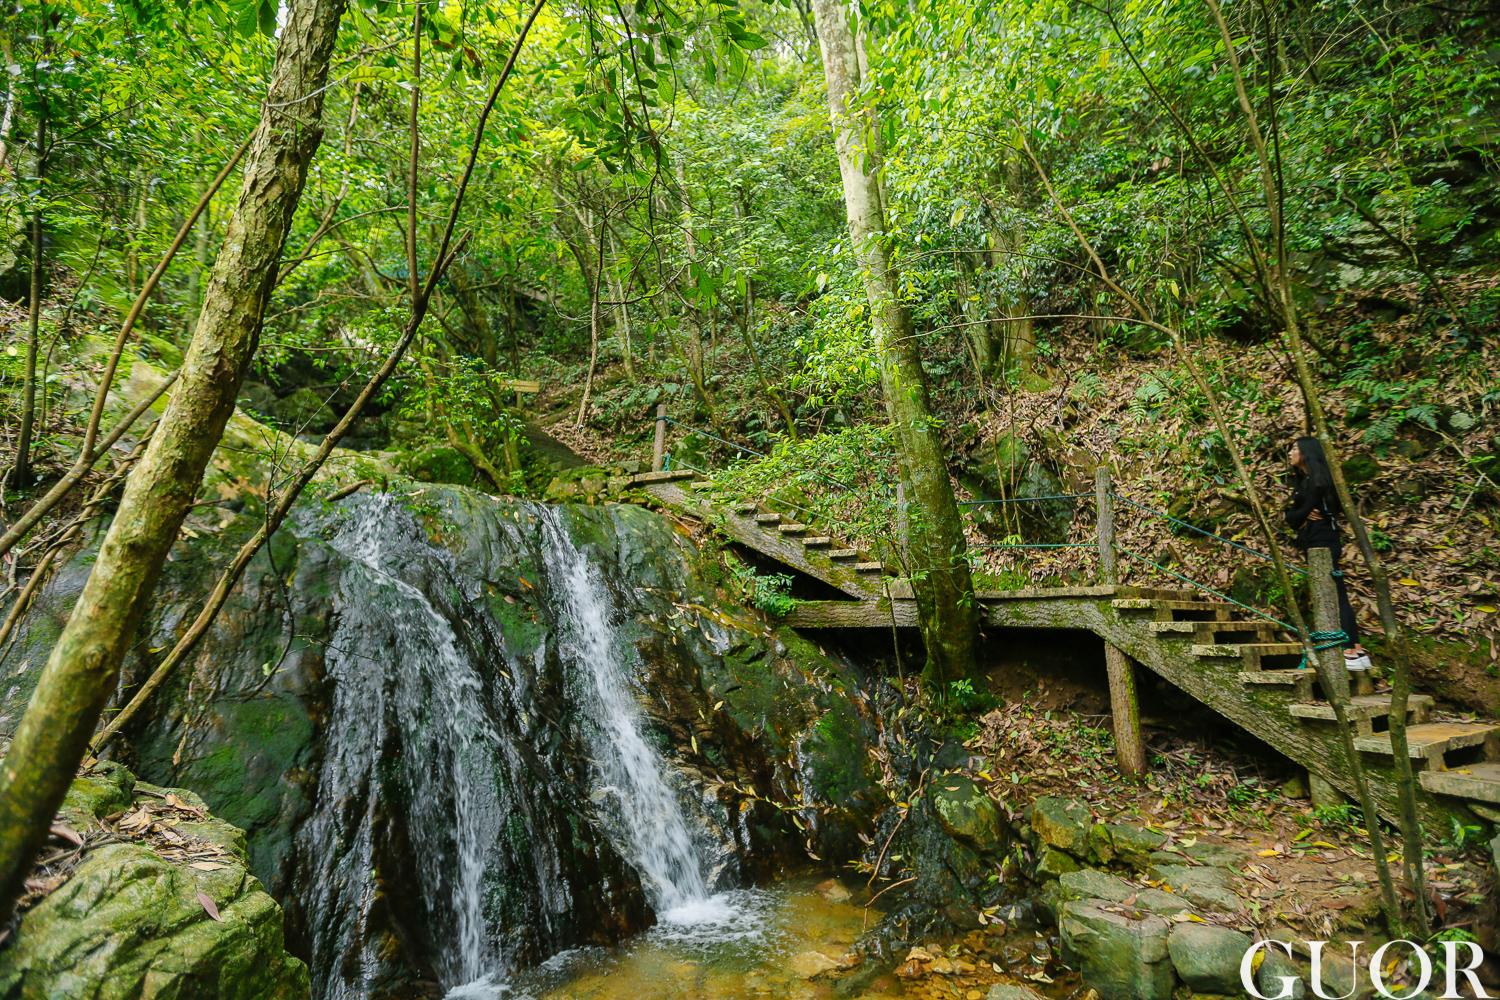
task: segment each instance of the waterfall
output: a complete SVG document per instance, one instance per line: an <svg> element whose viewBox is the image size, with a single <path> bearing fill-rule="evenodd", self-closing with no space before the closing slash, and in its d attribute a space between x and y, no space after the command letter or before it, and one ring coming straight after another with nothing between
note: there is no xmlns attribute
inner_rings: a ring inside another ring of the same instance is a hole
<svg viewBox="0 0 1500 1000"><path fill-rule="evenodd" d="M599 773L594 795L624 853L638 867L654 895L655 908L666 920L708 900L703 849L691 831L679 797L665 778L665 761L648 745L642 734L643 714L630 685L630 652L617 643L613 603L596 567L571 540L559 509L540 507L547 570L565 650L576 674L580 704L588 719L588 734Z"/></svg>
<svg viewBox="0 0 1500 1000"><path fill-rule="evenodd" d="M501 959L493 950L484 912L483 882L487 852L499 834L504 811L491 760L504 746L486 711L485 685L451 624L420 589L394 575L408 565L414 546L425 548L408 515L383 497L360 507L332 546L350 561L334 603L340 617L325 654L332 686L317 810L302 837L322 870L309 883L309 909L321 925L313 939L317 995L326 999L364 996L378 964L379 940L370 940L364 925L375 897L375 840L392 810L390 790L399 786L404 801L404 825L432 940L435 970L446 988L480 978ZM357 955L361 975L349 977L350 956Z"/></svg>

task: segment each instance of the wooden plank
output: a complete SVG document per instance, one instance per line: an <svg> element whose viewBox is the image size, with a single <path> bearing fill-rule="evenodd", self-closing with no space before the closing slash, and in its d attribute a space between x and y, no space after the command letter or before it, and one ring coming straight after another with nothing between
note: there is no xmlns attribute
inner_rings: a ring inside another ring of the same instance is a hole
<svg viewBox="0 0 1500 1000"><path fill-rule="evenodd" d="M536 381L513 379L496 379L496 386L501 389L509 389L517 392L529 394L536 394L540 392L540 384Z"/></svg>
<svg viewBox="0 0 1500 1000"><path fill-rule="evenodd" d="M850 567L832 562L819 551L806 549L799 539L764 530L753 520L736 516L724 509L705 503L673 483L657 482L646 487L648 493L666 505L712 524L734 540L775 560L822 581L853 597L869 600L881 594L880 582L863 577Z"/></svg>
<svg viewBox="0 0 1500 1000"><path fill-rule="evenodd" d="M1500 804L1500 762L1487 762L1460 768L1419 772L1417 776L1422 787L1429 792L1484 802Z"/></svg>
<svg viewBox="0 0 1500 1000"><path fill-rule="evenodd" d="M1500 726L1477 723L1440 722L1422 724L1408 727L1407 734L1409 755L1414 758L1440 758L1446 750L1493 743L1500 734ZM1355 739L1355 747L1361 751L1391 755L1390 733L1380 733Z"/></svg>
<svg viewBox="0 0 1500 1000"><path fill-rule="evenodd" d="M992 602L1030 600L1047 600L1074 597L1110 597L1122 589L1116 585L1032 589L1001 591L976 591L975 597L981 601Z"/></svg>
<svg viewBox="0 0 1500 1000"><path fill-rule="evenodd" d="M631 485L648 485L658 483L676 482L696 478L699 474L690 470L670 470L641 473L631 477Z"/></svg>
<svg viewBox="0 0 1500 1000"><path fill-rule="evenodd" d="M800 601L784 619L785 624L797 628L891 628L893 611L890 600L883 598L869 601ZM916 627L919 623L915 603L907 601L897 601L894 608L895 624L899 627Z"/></svg>

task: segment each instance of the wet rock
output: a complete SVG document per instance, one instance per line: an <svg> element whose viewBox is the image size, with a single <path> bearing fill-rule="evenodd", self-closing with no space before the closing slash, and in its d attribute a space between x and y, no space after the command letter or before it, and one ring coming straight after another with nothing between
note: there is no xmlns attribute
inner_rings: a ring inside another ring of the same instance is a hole
<svg viewBox="0 0 1500 1000"><path fill-rule="evenodd" d="M1090 843L1095 856L1103 863L1120 863L1143 871L1149 866L1151 853L1163 846L1167 839L1165 834L1143 829L1127 824L1110 824L1097 824L1090 832Z"/></svg>
<svg viewBox="0 0 1500 1000"><path fill-rule="evenodd" d="M1009 845L1009 832L1003 815L995 802L979 784L960 774L940 778L931 786L930 799L940 824L948 835L983 854L1004 854Z"/></svg>
<svg viewBox="0 0 1500 1000"><path fill-rule="evenodd" d="M1059 892L1056 898L1056 905L1073 900L1095 899L1124 904L1126 900L1133 900L1129 905L1141 910L1159 914L1177 913L1185 908L1185 899L1157 889L1135 887L1107 873L1089 869L1066 873L1059 878Z"/></svg>
<svg viewBox="0 0 1500 1000"><path fill-rule="evenodd" d="M1174 976L1167 945L1170 929L1166 920L1153 916L1138 920L1103 909L1104 901L1069 901L1062 905L1059 922L1063 962L1079 970L1085 983L1098 990L1103 1000L1171 1000Z"/></svg>
<svg viewBox="0 0 1500 1000"><path fill-rule="evenodd" d="M308 969L285 951L282 911L246 869L243 837L238 830L210 816L202 822L177 825L178 832L206 836L235 855L216 860L210 872L168 862L141 842L111 843L88 851L65 883L24 914L15 937L0 954L0 997L88 996L94 1000L246 1000L309 995ZM63 806L64 817L79 827L133 804L134 777L119 765L104 765L94 775L77 780ZM169 790L193 806L200 801L187 790ZM220 918L209 915L210 903Z"/></svg>
<svg viewBox="0 0 1500 1000"><path fill-rule="evenodd" d="M1208 866L1230 869L1237 868L1245 863L1246 857L1243 851L1219 844L1209 843L1201 843L1182 849L1182 853Z"/></svg>
<svg viewBox="0 0 1500 1000"><path fill-rule="evenodd" d="M797 955L790 960L787 967L789 972L798 978L805 980L810 980L838 969L839 963L818 951L807 951Z"/></svg>
<svg viewBox="0 0 1500 1000"><path fill-rule="evenodd" d="M1223 913L1235 913L1243 909L1243 903L1233 890L1231 875L1222 868L1210 867L1189 867L1181 865L1153 865L1148 872L1151 878L1165 884L1175 893L1182 895L1196 905Z"/></svg>
<svg viewBox="0 0 1500 1000"><path fill-rule="evenodd" d="M1307 995L1306 984L1291 961L1283 954L1268 950L1255 978L1258 992L1267 997L1273 997L1279 1000L1303 1000ZM1324 991L1330 996L1337 997L1348 996L1354 992L1351 983L1355 968L1351 963L1345 963L1347 972L1341 983L1337 976L1324 976ZM1236 987L1240 986L1236 974Z"/></svg>
<svg viewBox="0 0 1500 1000"><path fill-rule="evenodd" d="M985 1000L1047 1000L1042 995L1027 987L1019 985L1010 985L998 984L991 987Z"/></svg>
<svg viewBox="0 0 1500 1000"><path fill-rule="evenodd" d="M1037 861L1035 871L1035 879L1040 880L1054 879L1065 873L1079 870L1080 866L1076 860L1068 854L1050 846L1046 846L1042 851Z"/></svg>
<svg viewBox="0 0 1500 1000"><path fill-rule="evenodd" d="M1169 934L1168 949L1176 974L1196 992L1233 994L1241 990L1240 965L1244 955L1253 943L1247 936L1230 929L1213 925L1187 922L1175 925Z"/></svg>
<svg viewBox="0 0 1500 1000"><path fill-rule="evenodd" d="M816 886L816 891L826 900L831 903L847 902L851 897L849 890L837 879L830 879Z"/></svg>
<svg viewBox="0 0 1500 1000"><path fill-rule="evenodd" d="M1032 828L1043 843L1062 851L1079 856L1086 856L1089 845L1089 830L1092 825L1092 818L1088 805L1080 800L1054 797L1043 797L1033 802L1030 818Z"/></svg>

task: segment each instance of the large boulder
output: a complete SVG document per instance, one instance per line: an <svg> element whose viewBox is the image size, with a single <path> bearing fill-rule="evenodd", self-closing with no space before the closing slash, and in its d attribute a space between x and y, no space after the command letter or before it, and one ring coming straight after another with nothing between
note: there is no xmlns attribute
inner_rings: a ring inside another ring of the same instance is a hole
<svg viewBox="0 0 1500 1000"><path fill-rule="evenodd" d="M1240 966L1244 956L1253 943L1249 937L1228 928L1203 923L1185 922L1174 926L1168 939L1168 950L1177 975L1196 992L1231 994L1241 991Z"/></svg>
<svg viewBox="0 0 1500 1000"><path fill-rule="evenodd" d="M306 966L284 950L282 911L247 870L242 832L206 814L201 799L189 791L140 784L122 767L105 765L95 774L77 780L64 803L62 821L84 838L83 858L61 884L24 913L13 941L0 952L0 997L28 1000L57 997L86 997L92 1000L247 1000L308 997L309 977ZM128 810L143 823L121 822L101 843L95 834L102 820Z"/></svg>
<svg viewBox="0 0 1500 1000"><path fill-rule="evenodd" d="M931 787L930 799L941 826L949 836L983 854L1001 855L1009 848L1009 829L998 805L979 784L961 774L939 778Z"/></svg>
<svg viewBox="0 0 1500 1000"><path fill-rule="evenodd" d="M1161 917L1149 916L1138 919L1102 908L1110 904L1100 900L1065 902L1061 909L1059 923L1063 962L1079 970L1085 984L1097 990L1103 1000L1171 1000L1174 983L1174 975L1168 949L1170 925Z"/></svg>

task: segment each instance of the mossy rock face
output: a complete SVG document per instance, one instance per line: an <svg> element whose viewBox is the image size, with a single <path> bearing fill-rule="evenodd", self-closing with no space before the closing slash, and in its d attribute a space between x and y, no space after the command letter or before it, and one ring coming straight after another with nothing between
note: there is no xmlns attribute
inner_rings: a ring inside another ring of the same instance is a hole
<svg viewBox="0 0 1500 1000"><path fill-rule="evenodd" d="M166 862L145 846L112 843L89 853L68 881L25 915L16 937L0 955L0 996L25 1000L59 997L86 997L96 1000L261 1000L272 997L301 998L310 995L307 966L284 951L281 910L240 864L212 872L197 872ZM212 900L222 920L214 921L199 898L199 893Z"/></svg>
<svg viewBox="0 0 1500 1000"><path fill-rule="evenodd" d="M1042 842L1061 851L1080 857L1087 857L1090 848L1089 833L1093 823L1088 805L1081 800L1048 796L1036 800L1031 807L1031 827Z"/></svg>
<svg viewBox="0 0 1500 1000"><path fill-rule="evenodd" d="M234 857L216 859L212 872L166 861L143 842L109 843L89 850L66 882L24 914L14 939L0 953L0 997L17 1000L70 997L110 1000L258 1000L265 998L307 998L310 987L307 967L285 951L282 911L246 869L243 833L211 816L200 822L178 824L176 830L222 847ZM107 763L75 781L64 804L64 817L77 825L171 793L189 805L201 806L201 799L186 789L164 789L138 782L122 767Z"/></svg>
<svg viewBox="0 0 1500 1000"><path fill-rule="evenodd" d="M443 445L434 445L405 455L400 462L401 471L414 479L428 483L474 487L478 485L478 476L471 463L454 448Z"/></svg>
<svg viewBox="0 0 1500 1000"><path fill-rule="evenodd" d="M959 775L948 775L937 779L929 786L931 802L943 828L951 837L983 854L1002 855L1009 849L1010 832L998 806L981 786L969 778Z"/></svg>

